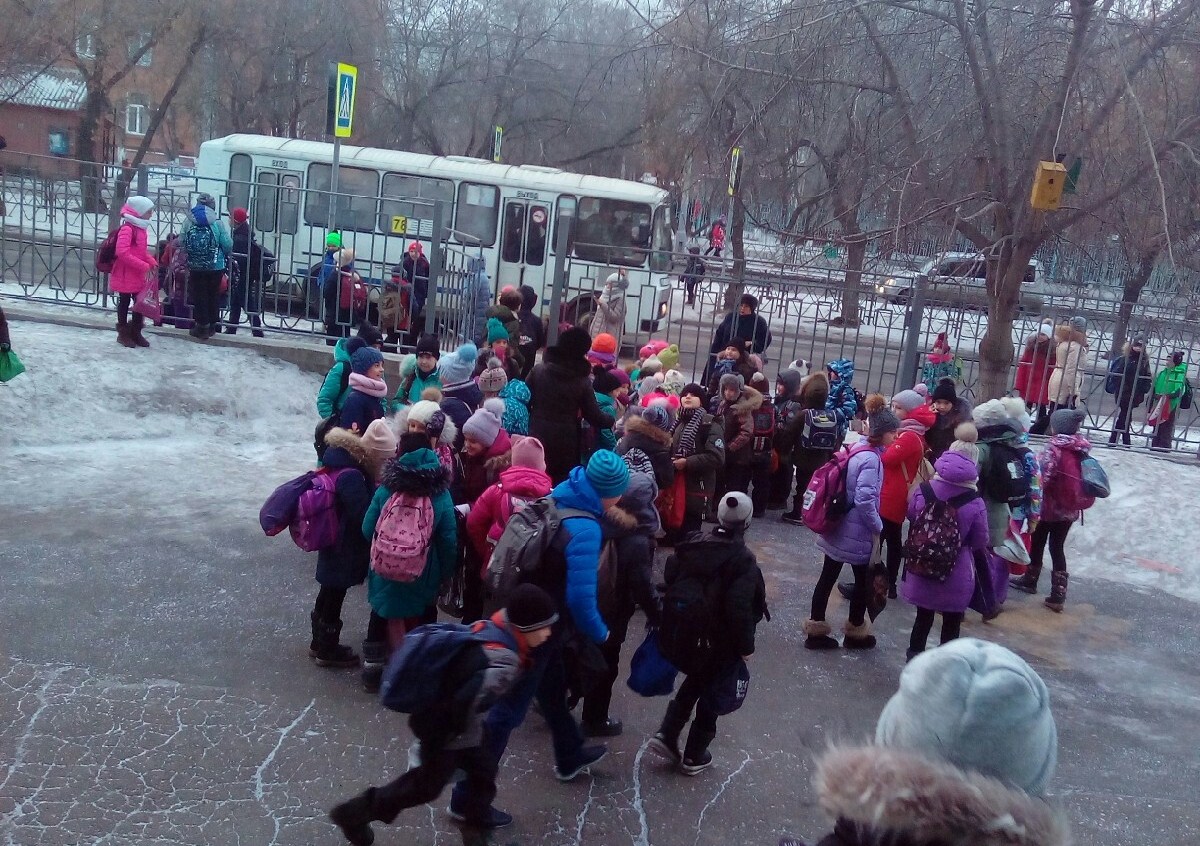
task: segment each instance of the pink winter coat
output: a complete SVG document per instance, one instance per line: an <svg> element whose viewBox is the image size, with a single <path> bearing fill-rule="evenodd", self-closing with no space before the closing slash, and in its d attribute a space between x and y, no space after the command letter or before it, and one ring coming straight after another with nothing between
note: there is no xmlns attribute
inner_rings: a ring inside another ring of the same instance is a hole
<svg viewBox="0 0 1200 846"><path fill-rule="evenodd" d="M147 274L157 267L156 261L147 253L147 230L124 221L118 230L115 261L109 280L110 290L115 293L138 294L147 287ZM137 211L126 205L122 210L122 214L137 216Z"/></svg>
<svg viewBox="0 0 1200 846"><path fill-rule="evenodd" d="M509 496L530 500L548 495L552 488L551 478L544 472L526 466L511 466L500 473L499 481L485 490L472 506L466 520L466 532L473 549L485 566L491 554L491 548L499 538L511 513L507 500Z"/></svg>

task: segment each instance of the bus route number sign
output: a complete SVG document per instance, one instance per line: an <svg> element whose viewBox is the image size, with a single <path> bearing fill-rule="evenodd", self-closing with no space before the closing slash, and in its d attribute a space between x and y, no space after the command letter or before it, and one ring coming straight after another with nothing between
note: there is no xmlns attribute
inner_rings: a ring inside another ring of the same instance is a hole
<svg viewBox="0 0 1200 846"><path fill-rule="evenodd" d="M396 235L403 235L407 234L408 224L408 218L405 216L400 216L398 215L391 218L391 234Z"/></svg>

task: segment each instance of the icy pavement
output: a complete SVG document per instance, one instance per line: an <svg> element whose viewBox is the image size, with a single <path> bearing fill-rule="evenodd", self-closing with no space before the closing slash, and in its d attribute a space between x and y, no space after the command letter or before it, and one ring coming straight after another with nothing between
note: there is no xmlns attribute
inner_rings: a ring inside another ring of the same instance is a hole
<svg viewBox="0 0 1200 846"><path fill-rule="evenodd" d="M308 466L317 377L249 353L156 336L149 351L118 348L111 333L19 322L12 329L31 376L0 390L0 526L0 715L0 844L335 844L341 841L323 816L330 803L407 767L412 740L402 721L360 692L353 673L319 670L305 657L313 561L283 538L262 538L256 510L271 487ZM1116 494L1071 533L1072 592L1064 615L1047 613L1037 598L1018 596L992 625L968 618L965 633L1001 641L1027 657L1048 680L1060 731L1060 765L1054 788L1084 844L1196 843L1200 822L1194 799L1200 729L1197 600L1195 468L1104 451ZM753 527L751 539L763 562L774 620L762 626L750 697L744 710L720 721L714 768L696 779L677 778L644 749L666 702L639 700L620 684L613 710L627 726L591 777L563 786L554 781L548 733L536 716L517 734L500 775L498 804L518 816L498 844L774 845L783 832L814 838L827 830L809 789L813 756L831 743L864 740L896 682L913 611L895 602L878 621L879 649L870 654L804 652L801 630L819 558L807 531L778 523L773 516ZM395 829L380 829L378 843L453 844L459 837L440 804L402 814ZM347 641L358 642L367 620L363 591L354 590L345 607ZM840 625L845 608L834 604L829 619Z"/></svg>

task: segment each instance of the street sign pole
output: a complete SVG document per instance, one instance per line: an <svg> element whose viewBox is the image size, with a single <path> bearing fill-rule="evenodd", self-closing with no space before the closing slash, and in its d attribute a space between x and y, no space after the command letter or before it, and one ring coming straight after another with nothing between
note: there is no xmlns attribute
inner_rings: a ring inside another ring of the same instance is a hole
<svg viewBox="0 0 1200 846"><path fill-rule="evenodd" d="M327 97L327 134L334 136L334 149L331 167L329 208L327 227L331 232L337 229L337 197L339 186L339 179L341 144L342 138L351 138L357 82L357 68L351 65L330 61Z"/></svg>
<svg viewBox="0 0 1200 846"><path fill-rule="evenodd" d="M331 170L330 195L328 217L328 230L333 231L337 229L336 217L337 207L336 199L339 186L339 173L341 146L341 138L335 136Z"/></svg>

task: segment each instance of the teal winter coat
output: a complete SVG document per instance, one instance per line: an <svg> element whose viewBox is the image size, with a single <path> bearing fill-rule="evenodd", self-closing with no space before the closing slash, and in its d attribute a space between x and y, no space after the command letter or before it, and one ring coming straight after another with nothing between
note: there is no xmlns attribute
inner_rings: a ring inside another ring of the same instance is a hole
<svg viewBox="0 0 1200 846"><path fill-rule="evenodd" d="M316 402L318 414L322 420L340 411L349 393L348 381L351 370L351 357L346 348L349 338L343 338L338 341L334 348L334 363L328 372L318 393Z"/></svg>
<svg viewBox="0 0 1200 846"><path fill-rule="evenodd" d="M505 402L505 409L502 419L502 428L511 435L528 435L530 422L528 406L530 398L530 390L523 380L514 380L509 382L500 391L498 395Z"/></svg>

